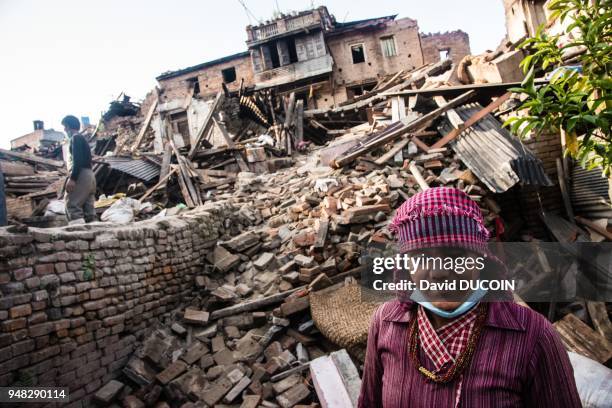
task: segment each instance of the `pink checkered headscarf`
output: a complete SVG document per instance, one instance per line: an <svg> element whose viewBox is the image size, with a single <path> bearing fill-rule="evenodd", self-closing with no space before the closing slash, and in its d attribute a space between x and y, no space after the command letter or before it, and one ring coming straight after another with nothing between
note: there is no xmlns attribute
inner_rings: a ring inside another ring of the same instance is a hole
<svg viewBox="0 0 612 408"><path fill-rule="evenodd" d="M487 244L490 235L483 222L482 214L478 205L464 192L455 188L437 187L428 189L411 197L399 207L389 227L396 235L402 252L433 247L451 246L456 247L463 247L483 254L488 253Z"/></svg>

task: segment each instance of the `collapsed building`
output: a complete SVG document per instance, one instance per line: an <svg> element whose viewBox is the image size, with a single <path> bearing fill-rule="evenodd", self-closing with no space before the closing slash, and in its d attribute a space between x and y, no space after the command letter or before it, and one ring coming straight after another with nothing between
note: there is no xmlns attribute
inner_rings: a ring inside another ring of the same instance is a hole
<svg viewBox="0 0 612 408"><path fill-rule="evenodd" d="M11 202L11 226L0 229L0 385L39 385L68 387L72 399L68 406L228 406L253 407L332 406L330 400L355 407L370 315L379 303L364 301L358 281L367 271L360 257L367 249L394 240L386 225L403 200L434 185L460 188L479 204L489 231L497 242L552 240L562 242L610 240L610 201L593 172L567 174L558 164L563 154L558 133L522 141L501 125L519 102L510 90L517 82L496 79L508 74L516 51L505 40L497 51L470 58L467 35L459 31L429 35L419 33L416 21L392 16L338 24L324 7L281 17L246 30L248 51L159 76L159 85L140 105L123 96L111 102L102 122L86 134L93 152L99 195L96 207L104 222L62 227L62 216L46 213L45 208L55 198L66 170L61 157L46 158L30 152L0 150ZM582 301L529 305L549 317L568 350L609 367L612 357L609 303ZM517 300L541 289L542 283L576 266L534 251L522 253L515 269L540 278L518 294ZM568 204L581 217L577 224L566 212ZM498 77L475 69L480 62Z"/></svg>

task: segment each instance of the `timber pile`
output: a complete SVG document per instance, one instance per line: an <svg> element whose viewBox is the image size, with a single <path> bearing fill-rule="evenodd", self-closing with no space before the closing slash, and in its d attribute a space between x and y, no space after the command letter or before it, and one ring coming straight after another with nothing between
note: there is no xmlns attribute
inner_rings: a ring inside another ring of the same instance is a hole
<svg viewBox="0 0 612 408"><path fill-rule="evenodd" d="M48 152L32 153L0 149L0 164L4 177L4 183L6 198L8 219L17 220L25 220L33 216L42 215L50 199L55 197L64 178L65 172L63 162L43 156L49 156Z"/></svg>

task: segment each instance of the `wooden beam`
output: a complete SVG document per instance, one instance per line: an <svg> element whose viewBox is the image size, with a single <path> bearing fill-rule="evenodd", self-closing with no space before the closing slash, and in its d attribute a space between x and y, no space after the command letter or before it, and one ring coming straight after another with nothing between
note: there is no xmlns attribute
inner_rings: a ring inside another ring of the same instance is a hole
<svg viewBox="0 0 612 408"><path fill-rule="evenodd" d="M186 201L186 204L191 207L194 207L200 204L200 197L198 196L189 176L189 173L184 163L181 161L182 157L179 153L172 139L173 138L168 138L169 142L176 157L179 167L179 185Z"/></svg>
<svg viewBox="0 0 612 408"><path fill-rule="evenodd" d="M167 181L173 174L177 172L177 168L174 168L159 180L154 186L147 190L143 196L139 198L139 202L141 202L151 195L151 194L167 182Z"/></svg>
<svg viewBox="0 0 612 408"><path fill-rule="evenodd" d="M413 135L412 138L412 140L417 146L419 148L425 152L428 153L431 148L426 144L422 141L421 142L420 138L415 135Z"/></svg>
<svg viewBox="0 0 612 408"><path fill-rule="evenodd" d="M608 360L612 358L612 344L605 338L587 325L573 314L569 313L562 319L553 324L559 334L563 343L567 349L592 359L600 363L605 364Z"/></svg>
<svg viewBox="0 0 612 408"><path fill-rule="evenodd" d="M235 145L229 134L227 130L223 124L217 121L216 117L212 117L214 122L221 132L229 148L235 148ZM232 153L235 158L238 165L241 171L246 172L250 171L248 166L242 157L239 151L235 150Z"/></svg>
<svg viewBox="0 0 612 408"><path fill-rule="evenodd" d="M158 104L159 98L157 97L152 105L151 105L147 114L134 143L130 150L133 154L137 150L141 143L148 128L149 128L152 117L154 114Z"/></svg>
<svg viewBox="0 0 612 408"><path fill-rule="evenodd" d="M589 220L579 216L575 216L574 219L579 223L591 229L597 233L603 236L608 240L612 240L612 233L611 233L605 229L600 227L600 226Z"/></svg>
<svg viewBox="0 0 612 408"><path fill-rule="evenodd" d="M430 122L449 110L468 101L475 95L475 91L468 91L444 105L410 122L405 123L406 118L400 122L396 122L389 127L394 126L393 131L388 131L388 128L382 131L381 137L376 138L368 144L333 161L332 163L334 167L339 168L351 162L362 155L398 138L409 132L418 131L426 127Z"/></svg>
<svg viewBox="0 0 612 408"><path fill-rule="evenodd" d="M64 168L64 162L55 160L42 158L29 153L18 152L4 149L0 149L0 154L16 158L31 163L44 165L57 168Z"/></svg>
<svg viewBox="0 0 612 408"><path fill-rule="evenodd" d="M375 164L382 165L395 156L395 154L403 149L410 141L410 139L406 138L405 138L397 142L396 143L389 151L384 154L379 158L375 160Z"/></svg>
<svg viewBox="0 0 612 408"><path fill-rule="evenodd" d="M224 91L219 91L216 96L215 101L211 104L210 109L203 123L196 136L195 140L192 145L187 157L190 159L193 157L199 146L202 140L207 134L211 127L213 123L212 118L216 110L220 105L224 98Z"/></svg>
<svg viewBox="0 0 612 408"><path fill-rule="evenodd" d="M558 180L567 217L570 223L575 224L575 221L573 211L571 204L571 200L568 192L567 183L564 170L561 159L557 157L556 161L557 171Z"/></svg>
<svg viewBox="0 0 612 408"><path fill-rule="evenodd" d="M417 167L412 161L409 165L409 169L415 178L417 182L421 188L422 192L430 188Z"/></svg>
<svg viewBox="0 0 612 408"><path fill-rule="evenodd" d="M468 129L482 119L488 114L499 108L502 104L510 98L511 94L509 91L488 105L472 116L460 127L454 129L446 135L431 146L431 148L439 148L444 146L448 143L453 140L458 136L464 131Z"/></svg>

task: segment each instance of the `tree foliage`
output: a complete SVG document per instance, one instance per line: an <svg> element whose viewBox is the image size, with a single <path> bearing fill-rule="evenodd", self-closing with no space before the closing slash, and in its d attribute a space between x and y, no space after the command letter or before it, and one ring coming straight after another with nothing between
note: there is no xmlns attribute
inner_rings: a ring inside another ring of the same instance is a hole
<svg viewBox="0 0 612 408"><path fill-rule="evenodd" d="M612 64L612 0L553 0L549 6L553 18L559 18L562 23L568 22L567 32L577 33L567 42L562 35L550 35L546 33L543 25L539 27L534 37L527 39L518 46L529 53L520 64L526 75L521 87L510 90L522 94L526 97L519 109L526 115L509 118L505 124L515 133L523 137L533 131L538 134L544 131L558 131L562 129L566 132L566 153L581 162L582 166L590 168L601 167L606 175L610 175L612 164L612 81L610 75ZM564 51L583 49L585 51L578 56L579 66L565 66L563 59ZM549 83L541 85L535 81L536 74L551 71Z"/></svg>

